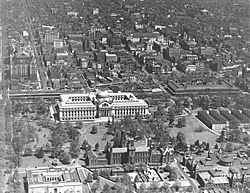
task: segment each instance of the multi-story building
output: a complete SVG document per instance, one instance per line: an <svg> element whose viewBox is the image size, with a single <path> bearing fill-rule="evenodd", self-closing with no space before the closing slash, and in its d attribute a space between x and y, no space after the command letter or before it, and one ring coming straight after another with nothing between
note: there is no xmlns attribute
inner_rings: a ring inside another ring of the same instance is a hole
<svg viewBox="0 0 250 193"><path fill-rule="evenodd" d="M15 54L11 59L10 71L11 79L18 79L22 78L24 79L35 80L37 76L37 70L34 58L31 53L24 51L23 51Z"/></svg>
<svg viewBox="0 0 250 193"><path fill-rule="evenodd" d="M86 177L83 170L79 167L69 167L65 168L61 167L54 167L50 168L46 167L40 167L38 168L34 168L26 170L24 174L22 174L24 177L24 188L26 193L58 193L67 192L78 193L82 193L86 192L87 188L87 184L84 184Z"/></svg>
<svg viewBox="0 0 250 193"><path fill-rule="evenodd" d="M173 148L168 148L162 149L153 145L152 144L151 139L147 139L147 144L143 146L135 146L134 139L130 139L126 140L124 131L123 133L122 131L120 143L121 146L117 147L109 147L109 148L105 150L105 154L99 152L97 153L91 150L86 152L84 156L86 165L89 167L93 167L103 165L116 165L129 163L134 164L145 163L153 165L159 165L173 161Z"/></svg>
<svg viewBox="0 0 250 193"><path fill-rule="evenodd" d="M116 119L122 119L128 116L134 117L137 115L144 117L149 114L148 109L148 104L144 100L138 99L131 93L108 93L107 91L101 92L99 91L95 93L81 94L62 94L60 97L60 101L57 102L55 108L59 116L59 121L66 121L95 120L96 118L107 117L112 117Z"/></svg>
<svg viewBox="0 0 250 193"><path fill-rule="evenodd" d="M137 147L134 146L134 140L129 140L127 146L128 147L114 148L110 148L109 153L108 151L109 156L109 160L110 164L132 163L147 163L149 160L149 149L151 149L147 146Z"/></svg>
<svg viewBox="0 0 250 193"><path fill-rule="evenodd" d="M45 31L44 38L44 42L47 43L52 43L56 40L59 39L59 32L57 31L47 31L46 33Z"/></svg>

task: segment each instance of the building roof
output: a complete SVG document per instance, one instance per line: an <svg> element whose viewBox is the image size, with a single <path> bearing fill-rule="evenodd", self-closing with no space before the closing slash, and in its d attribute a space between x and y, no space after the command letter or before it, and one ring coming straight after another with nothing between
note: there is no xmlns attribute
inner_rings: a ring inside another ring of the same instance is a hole
<svg viewBox="0 0 250 193"><path fill-rule="evenodd" d="M197 85L188 85L188 84L184 86L172 81L169 81L168 84L168 88L171 93L175 95L182 95L195 93L200 92L225 92L232 93L239 92L239 89L233 85L225 81L220 84L221 85L217 84Z"/></svg>
<svg viewBox="0 0 250 193"><path fill-rule="evenodd" d="M26 170L26 176L29 183L29 186L36 185L47 186L51 184L58 183L64 184L67 183L80 183L84 181L84 178L82 174L81 168L73 167L61 167L57 166L59 167L46 167L34 168Z"/></svg>
<svg viewBox="0 0 250 193"><path fill-rule="evenodd" d="M141 147L136 147L135 152L148 152L150 148L146 146L139 146Z"/></svg>
<svg viewBox="0 0 250 193"><path fill-rule="evenodd" d="M121 148L114 148L112 149L112 153L126 153L127 152L127 148L125 147Z"/></svg>
<svg viewBox="0 0 250 193"><path fill-rule="evenodd" d="M228 178L226 177L216 177L211 179L213 184L228 184L229 182Z"/></svg>
<svg viewBox="0 0 250 193"><path fill-rule="evenodd" d="M97 97L104 99L108 97L114 98L113 99L113 107L125 106L129 107L130 106L143 106L147 107L148 106L146 102L144 100L138 99L131 93L120 93L122 92L116 93L109 93L106 91L103 92L99 91L96 93L91 93L65 94L61 94L60 97L60 102L58 103L59 107L63 108L80 107L96 107L92 101L92 99L99 98Z"/></svg>

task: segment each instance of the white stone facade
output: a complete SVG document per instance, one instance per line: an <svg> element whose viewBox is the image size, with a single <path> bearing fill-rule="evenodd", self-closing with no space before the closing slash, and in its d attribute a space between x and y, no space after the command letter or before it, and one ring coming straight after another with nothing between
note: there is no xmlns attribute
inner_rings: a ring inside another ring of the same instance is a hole
<svg viewBox="0 0 250 193"><path fill-rule="evenodd" d="M109 93L106 91L100 92L85 94L63 94L60 96L60 100L57 104L56 108L58 112L60 121L87 121L94 120L97 118L108 117L112 117L116 119L122 119L128 116L134 117L137 115L144 117L149 114L148 109L148 104L144 100L138 99L131 93Z"/></svg>

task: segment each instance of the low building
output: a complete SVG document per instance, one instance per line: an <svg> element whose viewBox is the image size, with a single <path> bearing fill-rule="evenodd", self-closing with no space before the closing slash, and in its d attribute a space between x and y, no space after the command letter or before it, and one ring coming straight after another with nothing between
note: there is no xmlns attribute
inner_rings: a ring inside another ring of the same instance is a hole
<svg viewBox="0 0 250 193"><path fill-rule="evenodd" d="M215 111L199 111L197 115L197 118L201 121L207 126L211 129L217 132L221 132L223 128L227 127L228 126L228 122L221 116L220 115L220 114Z"/></svg>
<svg viewBox="0 0 250 193"><path fill-rule="evenodd" d="M220 94L218 93L227 94L238 94L240 89L231 84L225 81L222 82L222 84L217 84L195 85L191 85L185 84L187 85L181 85L173 81L169 81L167 85L167 88L172 95L177 96L182 96L195 95L200 94L198 95L205 94Z"/></svg>
<svg viewBox="0 0 250 193"><path fill-rule="evenodd" d="M59 193L66 192L79 193L83 193L85 192L87 188L85 182L85 178L86 180L85 174L81 167L50 167L52 168L44 167L38 167L40 168L36 168L28 169L26 170L24 176L24 188L26 193Z"/></svg>
<svg viewBox="0 0 250 193"><path fill-rule="evenodd" d="M108 62L117 62L118 59L116 54L112 54L106 53L105 56L105 61Z"/></svg>

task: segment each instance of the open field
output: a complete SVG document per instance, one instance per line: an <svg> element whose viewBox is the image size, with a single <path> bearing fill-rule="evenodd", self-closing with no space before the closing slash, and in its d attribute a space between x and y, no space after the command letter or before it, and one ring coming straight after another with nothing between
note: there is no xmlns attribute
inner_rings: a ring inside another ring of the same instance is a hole
<svg viewBox="0 0 250 193"><path fill-rule="evenodd" d="M174 127L170 129L170 133L172 136L176 136L179 131L180 131L185 134L187 144L192 144L197 140L199 139L201 143L202 141L210 143L210 147L214 146L216 143L216 139L218 136L207 130L206 130L202 132L195 132L194 129L200 126L202 126L204 127L199 120L192 116L187 116L186 119L186 127L181 128L175 127Z"/></svg>

